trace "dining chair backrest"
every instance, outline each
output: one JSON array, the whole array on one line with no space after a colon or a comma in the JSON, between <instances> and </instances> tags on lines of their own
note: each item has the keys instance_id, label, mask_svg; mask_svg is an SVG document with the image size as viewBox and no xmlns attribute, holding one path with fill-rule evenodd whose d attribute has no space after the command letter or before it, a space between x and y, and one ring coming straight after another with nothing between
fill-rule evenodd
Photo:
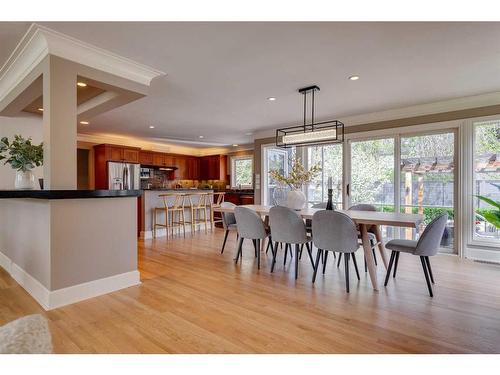
<instances>
[{"instance_id":1,"label":"dining chair backrest","mask_svg":"<svg viewBox=\"0 0 500 375\"><path fill-rule=\"evenodd\" d=\"M287 207L279 206L274 206L269 211L269 217L271 230L271 234L273 241L294 244L307 243L307 237L306 226L300 215L295 211Z\"/></svg>"},{"instance_id":2,"label":"dining chair backrest","mask_svg":"<svg viewBox=\"0 0 500 375\"><path fill-rule=\"evenodd\" d=\"M223 212L222 215L222 222L224 229L228 229L231 224L236 224L236 221L235 214L230 212ZM222 202L220 206L222 208L233 208L237 206L233 203L229 202Z\"/></svg>"},{"instance_id":3,"label":"dining chair backrest","mask_svg":"<svg viewBox=\"0 0 500 375\"><path fill-rule=\"evenodd\" d=\"M313 243L318 249L349 253L356 251L359 247L357 230L355 224L351 218L345 214L337 211L329 210L322 210L313 214L312 225Z\"/></svg>"},{"instance_id":4,"label":"dining chair backrest","mask_svg":"<svg viewBox=\"0 0 500 375\"><path fill-rule=\"evenodd\" d=\"M446 225L449 216L445 213L437 217L430 222L426 227L424 231L420 237L417 243L416 249L414 254L421 256L434 256L439 249L441 241Z\"/></svg>"},{"instance_id":5,"label":"dining chair backrest","mask_svg":"<svg viewBox=\"0 0 500 375\"><path fill-rule=\"evenodd\" d=\"M349 210L366 211L376 211L376 207L374 205L368 204L357 204L350 207Z\"/></svg>"},{"instance_id":6,"label":"dining chair backrest","mask_svg":"<svg viewBox=\"0 0 500 375\"><path fill-rule=\"evenodd\" d=\"M259 215L254 211L246 207L236 206L234 210L235 217L237 226L237 231L240 237L248 239L262 239L267 237L264 223Z\"/></svg>"}]
</instances>

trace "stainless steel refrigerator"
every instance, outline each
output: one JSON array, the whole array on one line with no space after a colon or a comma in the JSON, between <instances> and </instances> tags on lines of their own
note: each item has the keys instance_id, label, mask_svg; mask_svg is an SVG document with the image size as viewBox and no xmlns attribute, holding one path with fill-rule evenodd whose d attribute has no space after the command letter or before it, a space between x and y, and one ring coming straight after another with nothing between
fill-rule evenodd
<instances>
[{"instance_id":1,"label":"stainless steel refrigerator","mask_svg":"<svg viewBox=\"0 0 500 375\"><path fill-rule=\"evenodd\" d=\"M131 163L108 162L108 186L110 190L140 190L140 165Z\"/></svg>"}]
</instances>

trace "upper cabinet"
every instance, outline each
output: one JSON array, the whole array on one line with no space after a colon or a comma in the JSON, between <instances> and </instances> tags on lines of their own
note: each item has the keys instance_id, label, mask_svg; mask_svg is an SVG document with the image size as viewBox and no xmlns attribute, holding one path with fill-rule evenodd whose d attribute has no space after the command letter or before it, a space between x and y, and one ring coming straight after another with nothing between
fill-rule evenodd
<instances>
[{"instance_id":1,"label":"upper cabinet","mask_svg":"<svg viewBox=\"0 0 500 375\"><path fill-rule=\"evenodd\" d=\"M140 151L139 154L139 163L143 165L153 165L154 155L154 153L149 151Z\"/></svg>"},{"instance_id":2,"label":"upper cabinet","mask_svg":"<svg viewBox=\"0 0 500 375\"><path fill-rule=\"evenodd\" d=\"M131 163L139 163L139 156L140 148L119 146L105 144L101 144L94 147L96 155L98 155L106 161L128 162Z\"/></svg>"},{"instance_id":3,"label":"upper cabinet","mask_svg":"<svg viewBox=\"0 0 500 375\"><path fill-rule=\"evenodd\" d=\"M213 155L209 156L201 157L200 164L200 179L205 180L225 180L227 173L227 156L223 155Z\"/></svg>"},{"instance_id":4,"label":"upper cabinet","mask_svg":"<svg viewBox=\"0 0 500 375\"><path fill-rule=\"evenodd\" d=\"M94 146L95 156L96 182L101 179L98 175L102 177L102 182L96 185L104 186L106 182L106 163L109 161L137 163L147 167L175 167L176 169L171 173L171 178L183 180L225 180L227 176L227 156L223 155L214 155L202 157L163 153L159 152L142 150L139 148L106 144Z\"/></svg>"}]
</instances>

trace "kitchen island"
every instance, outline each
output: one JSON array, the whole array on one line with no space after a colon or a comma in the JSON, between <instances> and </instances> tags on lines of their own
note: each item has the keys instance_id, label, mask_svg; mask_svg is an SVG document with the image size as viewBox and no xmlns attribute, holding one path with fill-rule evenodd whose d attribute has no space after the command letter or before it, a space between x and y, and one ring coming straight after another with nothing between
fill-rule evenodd
<instances>
[{"instance_id":1,"label":"kitchen island","mask_svg":"<svg viewBox=\"0 0 500 375\"><path fill-rule=\"evenodd\" d=\"M150 190L143 190L143 194L139 200L139 211L140 209L139 217L140 237L146 239L153 238L153 223L154 207L164 207L163 199L159 195L166 194L189 194L212 193L215 191L207 189L152 189ZM165 223L165 212L159 212L157 219L158 223ZM157 231L157 237L166 236L166 232L165 228L159 228ZM185 217L186 221L190 221L191 216L189 207L185 207ZM190 225L186 225L186 233L191 231ZM173 201L173 198L169 200Z\"/></svg>"},{"instance_id":2,"label":"kitchen island","mask_svg":"<svg viewBox=\"0 0 500 375\"><path fill-rule=\"evenodd\" d=\"M5 190L0 192L0 264L44 309L48 310L92 297L135 285L141 283L137 266L137 242L136 233L137 197L141 194L140 190L113 191L105 190Z\"/></svg>"}]
</instances>

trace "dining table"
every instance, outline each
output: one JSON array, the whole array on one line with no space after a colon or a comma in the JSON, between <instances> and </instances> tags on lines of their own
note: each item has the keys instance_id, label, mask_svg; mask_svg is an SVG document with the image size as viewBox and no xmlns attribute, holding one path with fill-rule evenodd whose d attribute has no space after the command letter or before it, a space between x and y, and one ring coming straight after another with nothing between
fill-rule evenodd
<instances>
[{"instance_id":1,"label":"dining table","mask_svg":"<svg viewBox=\"0 0 500 375\"><path fill-rule=\"evenodd\" d=\"M387 257L380 227L383 225L388 226L410 228L417 228L423 222L423 215L419 214L415 214L392 212L366 211L351 210L335 210L345 214L351 218L358 227L361 235L361 240L368 271L373 289L378 292L377 270L368 233L371 232L375 235L380 256L385 267L387 270L388 264ZM267 220L271 206L254 204L249 205L242 205L242 207L246 207L254 211ZM304 219L312 219L313 215L318 211L325 210L322 208L305 208L296 212ZM219 207L214 209L215 212L227 213L234 213L234 207Z\"/></svg>"}]
</instances>

